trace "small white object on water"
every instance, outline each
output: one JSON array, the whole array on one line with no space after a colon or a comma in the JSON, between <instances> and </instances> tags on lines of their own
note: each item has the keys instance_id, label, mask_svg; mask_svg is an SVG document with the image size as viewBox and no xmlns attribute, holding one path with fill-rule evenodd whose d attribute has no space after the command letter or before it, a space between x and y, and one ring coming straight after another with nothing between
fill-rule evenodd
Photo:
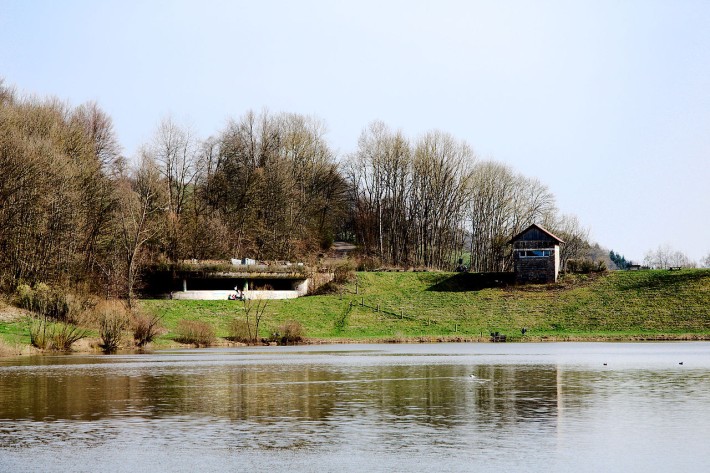
<instances>
[{"instance_id":1,"label":"small white object on water","mask_svg":"<svg viewBox=\"0 0 710 473\"><path fill-rule=\"evenodd\" d=\"M486 379L483 379L479 378L475 375L474 374L470 374L469 377L470 380L480 382L487 382L490 380Z\"/></svg>"}]
</instances>

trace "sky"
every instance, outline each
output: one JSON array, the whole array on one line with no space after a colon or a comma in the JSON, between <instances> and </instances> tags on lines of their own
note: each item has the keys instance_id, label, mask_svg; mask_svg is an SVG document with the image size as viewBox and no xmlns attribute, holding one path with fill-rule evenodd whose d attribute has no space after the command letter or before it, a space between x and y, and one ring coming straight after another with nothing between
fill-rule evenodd
<instances>
[{"instance_id":1,"label":"sky","mask_svg":"<svg viewBox=\"0 0 710 473\"><path fill-rule=\"evenodd\" d=\"M666 244L697 261L710 254L710 4L704 0L420 1L238 1L66 0L60 1L0 0L0 76L22 93L57 97L75 105L94 100L111 116L125 155L132 158L166 116L193 128L202 139L220 133L230 118L238 118L248 110L297 113L319 117L328 125L328 140L341 158L355 150L359 134L372 120L381 120L413 139L436 128L468 142L480 159L494 159L546 184L556 197L561 213L576 215L593 240L640 263L647 251Z\"/></svg>"}]
</instances>

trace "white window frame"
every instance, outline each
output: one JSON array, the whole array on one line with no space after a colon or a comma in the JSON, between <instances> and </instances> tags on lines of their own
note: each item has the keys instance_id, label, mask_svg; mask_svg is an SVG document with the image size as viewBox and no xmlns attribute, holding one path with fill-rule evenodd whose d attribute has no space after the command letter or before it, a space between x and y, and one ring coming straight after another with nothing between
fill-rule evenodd
<instances>
[{"instance_id":1,"label":"white window frame","mask_svg":"<svg viewBox=\"0 0 710 473\"><path fill-rule=\"evenodd\" d=\"M519 258L547 258L551 257L554 253L554 249L548 248L544 249L521 249L517 250ZM540 252L543 254L529 254L527 253Z\"/></svg>"}]
</instances>

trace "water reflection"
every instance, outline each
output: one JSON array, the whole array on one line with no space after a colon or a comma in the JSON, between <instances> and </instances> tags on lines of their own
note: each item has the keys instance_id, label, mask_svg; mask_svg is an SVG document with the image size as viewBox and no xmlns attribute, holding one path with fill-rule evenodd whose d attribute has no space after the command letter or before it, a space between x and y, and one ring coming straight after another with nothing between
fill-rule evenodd
<instances>
[{"instance_id":1,"label":"water reflection","mask_svg":"<svg viewBox=\"0 0 710 473\"><path fill-rule=\"evenodd\" d=\"M315 457L325 469L364 470L363 455L376 463L369 466L378 471L422 469L468 471L469 461L479 465L543 471L564 471L585 457L589 471L606 470L604 451L614 452L618 441L632 457L646 450L628 434L643 435L646 442L668 443L667 433L672 431L678 441L669 457L699 458L695 449L710 430L697 416L710 410L710 345L686 345L688 362L681 370L673 359L679 346L660 345L649 352L649 347L606 346L599 355L597 346L552 346L500 347L457 345L444 347L374 347L349 351L341 347L330 354L322 349L212 351L116 357L78 356L7 360L0 362L0 471L11 470L29 455L40 456L45 448L72 452L72 466L90 449L110 449L130 456L149 446L170 467L190 465L183 453L186 446L200 459L209 454L212 470L233 465L233 452L273 463L273 452L288 452L290 462L303 461L295 452ZM540 451L553 456L553 463L542 460ZM612 366L604 366L601 359L613 358ZM614 460L624 465L625 457Z\"/></svg>"},{"instance_id":2,"label":"water reflection","mask_svg":"<svg viewBox=\"0 0 710 473\"><path fill-rule=\"evenodd\" d=\"M507 366L423 365L327 366L308 364L268 364L257 366L220 362L184 372L180 364L155 369L152 365L65 365L58 371L50 364L41 369L4 371L0 387L0 419L55 420L97 420L114 417L137 417L198 416L264 422L286 419L318 421L363 415L363 411L389 419L446 427L475 418L482 423L499 423L525 421L545 421L556 416L559 375L557 366Z\"/></svg>"}]
</instances>

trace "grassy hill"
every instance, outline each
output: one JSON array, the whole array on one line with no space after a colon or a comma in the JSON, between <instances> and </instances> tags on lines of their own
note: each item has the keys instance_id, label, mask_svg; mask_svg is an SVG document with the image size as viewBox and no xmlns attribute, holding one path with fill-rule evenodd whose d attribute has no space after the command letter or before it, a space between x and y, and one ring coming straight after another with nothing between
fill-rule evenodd
<instances>
[{"instance_id":1,"label":"grassy hill","mask_svg":"<svg viewBox=\"0 0 710 473\"><path fill-rule=\"evenodd\" d=\"M357 280L342 289L341 293L270 302L261 325L260 336L266 337L285 321L296 320L304 327L308 338L333 342L344 341L384 341L489 340L491 331L505 334L509 340L654 340L710 339L710 269L698 270L617 272L590 276L565 276L558 284L521 286L507 285L510 275L406 272L357 273ZM218 337L228 337L230 323L236 319L244 320L244 303L239 301L141 300L140 304L144 312L160 315L167 330L153 345L159 347L173 344L179 322L183 320L204 321L213 326ZM0 356L33 352L28 348L30 319L28 313L0 302ZM98 344L98 332L94 327L88 331L90 339L83 340L83 350L90 349ZM528 332L521 336L523 326Z\"/></svg>"},{"instance_id":2,"label":"grassy hill","mask_svg":"<svg viewBox=\"0 0 710 473\"><path fill-rule=\"evenodd\" d=\"M261 335L265 336L286 320L292 319L301 322L310 338L336 340L400 340L423 339L465 340L488 339L490 332L499 332L513 339L539 340L544 339L657 339L710 338L710 270L615 272L591 276L565 276L557 285L505 286L505 275L405 272L359 273L356 281L344 288L341 294L313 296L292 300L270 302L263 321ZM186 301L146 300L141 302L145 311L162 314L168 330L174 329L180 319L203 320L215 324L218 336L226 336L229 321L236 317L243 317L243 303L235 301ZM526 336L520 336L523 326L527 329Z\"/></svg>"}]
</instances>

